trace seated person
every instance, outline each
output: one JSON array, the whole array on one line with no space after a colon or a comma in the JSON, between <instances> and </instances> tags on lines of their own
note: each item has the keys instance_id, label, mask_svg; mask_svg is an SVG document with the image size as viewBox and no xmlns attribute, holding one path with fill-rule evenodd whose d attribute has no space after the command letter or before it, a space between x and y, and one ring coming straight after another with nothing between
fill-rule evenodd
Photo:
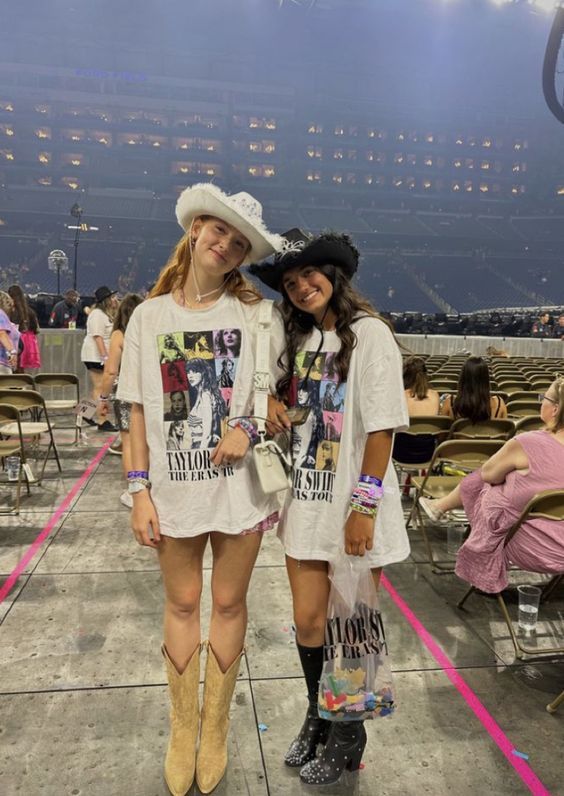
<instances>
[{"instance_id":1,"label":"seated person","mask_svg":"<svg viewBox=\"0 0 564 796\"><path fill-rule=\"evenodd\" d=\"M408 408L409 417L418 417L432 415L438 415L440 402L438 392L429 387L427 373L424 360L417 356L411 356L405 360L403 367L403 379ZM392 456L395 461L410 465L425 464L431 460L437 443L437 438L431 434L420 434L414 435L401 432L395 435Z\"/></svg>"},{"instance_id":2,"label":"seated person","mask_svg":"<svg viewBox=\"0 0 564 796\"><path fill-rule=\"evenodd\" d=\"M459 379L457 394L453 397L448 395L441 407L440 414L457 419L461 418L468 419L473 423L479 423L490 419L507 417L507 408L501 396L491 396L489 372L485 360L479 357L469 357L462 368Z\"/></svg>"},{"instance_id":3,"label":"seated person","mask_svg":"<svg viewBox=\"0 0 564 796\"><path fill-rule=\"evenodd\" d=\"M527 571L555 574L564 573L564 521L555 522L548 519L529 520L523 523L510 542L504 546L507 533L531 498L544 490L564 488L564 378L559 378L548 389L541 404L540 416L547 428L524 433L510 440L478 470L465 477L453 491L443 498L435 500L420 498L419 503L429 517L436 521L442 520L447 512L463 507L471 526L470 535L458 552L455 572L458 576L484 592L498 593L508 585L507 571L512 564Z\"/></svg>"},{"instance_id":4,"label":"seated person","mask_svg":"<svg viewBox=\"0 0 564 796\"><path fill-rule=\"evenodd\" d=\"M409 417L435 415L439 414L440 397L437 391L429 387L425 362L421 357L411 356L405 360L403 367L403 379L408 408Z\"/></svg>"}]
</instances>

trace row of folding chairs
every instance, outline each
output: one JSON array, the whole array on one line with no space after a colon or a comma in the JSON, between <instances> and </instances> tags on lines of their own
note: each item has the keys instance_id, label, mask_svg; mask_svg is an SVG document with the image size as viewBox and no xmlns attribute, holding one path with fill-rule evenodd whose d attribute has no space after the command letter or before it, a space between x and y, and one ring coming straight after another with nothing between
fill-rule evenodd
<instances>
[{"instance_id":1,"label":"row of folding chairs","mask_svg":"<svg viewBox=\"0 0 564 796\"><path fill-rule=\"evenodd\" d=\"M20 509L22 484L24 483L28 494L30 494L31 471L29 467L26 442L31 440L38 445L42 434L48 434L48 443L40 467L39 473L33 476L33 483L41 485L49 456L52 451L59 471L63 472L45 399L38 390L0 387L0 456L5 464L7 456L18 456L20 461L15 498L12 504L0 510L0 514L19 514Z\"/></svg>"},{"instance_id":2,"label":"row of folding chairs","mask_svg":"<svg viewBox=\"0 0 564 796\"><path fill-rule=\"evenodd\" d=\"M74 421L75 436L74 443L78 441L80 429L76 422L75 410L80 400L80 383L77 375L69 373L41 373L33 376L29 374L0 374L0 389L34 390L41 393L45 401L45 405L51 414L52 419L56 415L71 413Z\"/></svg>"}]
</instances>

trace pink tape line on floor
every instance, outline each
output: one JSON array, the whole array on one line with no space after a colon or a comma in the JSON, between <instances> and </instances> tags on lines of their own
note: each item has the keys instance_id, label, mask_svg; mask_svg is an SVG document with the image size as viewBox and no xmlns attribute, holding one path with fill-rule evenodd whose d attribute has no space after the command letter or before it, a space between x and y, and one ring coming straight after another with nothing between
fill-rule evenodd
<instances>
[{"instance_id":1,"label":"pink tape line on floor","mask_svg":"<svg viewBox=\"0 0 564 796\"><path fill-rule=\"evenodd\" d=\"M381 583L405 618L467 704L511 765L534 796L551 796L549 792L526 761L513 755L514 746L494 719L458 672L453 663L440 647L417 617L394 588L386 576L382 575Z\"/></svg>"},{"instance_id":2,"label":"pink tape line on floor","mask_svg":"<svg viewBox=\"0 0 564 796\"><path fill-rule=\"evenodd\" d=\"M115 436L106 442L92 459L83 473L51 516L47 523L27 550L17 565L7 578L0 590L0 604L5 600L17 580L55 526L62 515L66 510L77 493L104 456L115 439Z\"/></svg>"}]
</instances>

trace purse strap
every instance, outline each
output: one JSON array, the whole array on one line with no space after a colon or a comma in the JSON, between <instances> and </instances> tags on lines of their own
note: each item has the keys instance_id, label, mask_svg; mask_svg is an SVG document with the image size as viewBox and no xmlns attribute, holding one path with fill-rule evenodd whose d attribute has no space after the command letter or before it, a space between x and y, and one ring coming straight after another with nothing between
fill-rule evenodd
<instances>
[{"instance_id":1,"label":"purse strap","mask_svg":"<svg viewBox=\"0 0 564 796\"><path fill-rule=\"evenodd\" d=\"M270 380L270 334L272 319L273 301L264 299L259 308L257 332L256 355L254 378L254 414L257 420L257 431L263 439L266 432L265 420L268 415L268 403Z\"/></svg>"}]
</instances>

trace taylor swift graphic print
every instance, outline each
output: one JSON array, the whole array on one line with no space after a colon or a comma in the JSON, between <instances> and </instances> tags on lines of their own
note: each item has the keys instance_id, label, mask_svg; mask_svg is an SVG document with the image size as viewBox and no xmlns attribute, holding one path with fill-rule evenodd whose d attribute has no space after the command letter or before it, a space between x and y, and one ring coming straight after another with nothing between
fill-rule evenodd
<instances>
[{"instance_id":1,"label":"taylor swift graphic print","mask_svg":"<svg viewBox=\"0 0 564 796\"><path fill-rule=\"evenodd\" d=\"M177 480L187 480L177 476L182 471L208 470L217 472L210 462L209 453L219 442L225 430L241 349L241 330L232 328L198 332L173 332L157 336L163 392L163 430L171 474ZM201 451L202 455L189 454L182 456L178 452L190 452ZM225 468L225 474L229 474L229 468Z\"/></svg>"},{"instance_id":2,"label":"taylor swift graphic print","mask_svg":"<svg viewBox=\"0 0 564 796\"><path fill-rule=\"evenodd\" d=\"M300 500L332 500L332 488L338 461L346 393L346 382L340 383L333 366L335 353L329 352L316 355L311 351L302 351L297 354L288 405L310 408L305 424L292 427L292 451L294 467L293 482L293 496Z\"/></svg>"}]
</instances>

